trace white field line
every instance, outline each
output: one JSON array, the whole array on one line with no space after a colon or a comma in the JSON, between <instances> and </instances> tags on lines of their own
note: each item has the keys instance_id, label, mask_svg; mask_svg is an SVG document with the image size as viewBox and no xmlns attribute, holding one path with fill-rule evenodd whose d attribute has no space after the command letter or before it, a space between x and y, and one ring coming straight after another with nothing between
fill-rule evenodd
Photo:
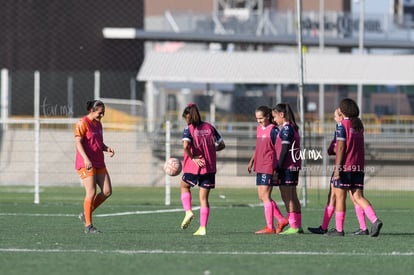
<instances>
[{"instance_id":1,"label":"white field line","mask_svg":"<svg viewBox=\"0 0 414 275\"><path fill-rule=\"evenodd\" d=\"M18 248L0 248L0 252L19 253L81 253L112 254L123 254L127 255L146 254L187 254L194 255L194 253L206 255L278 255L295 255L318 256L324 255L329 256L380 256L393 257L397 256L399 257L403 256L410 257L414 256L414 252L400 252L396 251L379 253L345 252L328 252L306 251L270 251L266 252L262 251L261 252L255 251L197 251L175 250L125 250L121 250L117 249L113 250L80 249L40 249Z\"/></svg>"},{"instance_id":2,"label":"white field line","mask_svg":"<svg viewBox=\"0 0 414 275\"><path fill-rule=\"evenodd\" d=\"M184 210L181 208L177 209L161 209L157 210L139 211L134 211L122 212L103 214L97 214L93 217L109 217L118 216L137 215L167 213L181 212ZM61 214L55 213L57 214L39 213L1 213L0 211L0 216L17 216L40 217L77 217L79 214ZM382 209L379 211L394 212L403 213L410 212L411 214L411 210L407 209ZM252 208L257 207L263 207L263 204L248 204L247 206ZM316 211L321 212L324 210L321 208L307 208L308 211ZM200 207L193 207L194 212L195 211L200 209ZM228 208L230 207L216 207L212 206L211 208ZM230 208L236 208L234 206Z\"/></svg>"},{"instance_id":3,"label":"white field line","mask_svg":"<svg viewBox=\"0 0 414 275\"><path fill-rule=\"evenodd\" d=\"M143 211L135 211L123 212L104 214L99 214L93 216L95 217L102 217L119 216L132 215L149 214L162 213L181 212L184 210L180 208L181 209L163 209L159 210ZM37 213L0 213L0 216L27 216L40 217L38 216L45 217L74 217L79 215L77 214L57 214ZM193 210L195 210L199 209L199 207L197 208L193 208Z\"/></svg>"},{"instance_id":4,"label":"white field line","mask_svg":"<svg viewBox=\"0 0 414 275\"><path fill-rule=\"evenodd\" d=\"M188 254L192 255L196 254L211 255L234 255L238 256L243 255L295 255L318 256L324 255L329 256L363 256L374 257L372 256L398 257L405 256L410 257L414 256L414 252L397 252L399 251L377 253L347 252L326 252L304 251L270 251L266 252L248 251L196 251L174 250L99 250L77 249L37 249L15 248L0 248L0 252L9 253L69 253L67 254L76 253L81 253L112 254L137 255L138 254Z\"/></svg>"}]
</instances>

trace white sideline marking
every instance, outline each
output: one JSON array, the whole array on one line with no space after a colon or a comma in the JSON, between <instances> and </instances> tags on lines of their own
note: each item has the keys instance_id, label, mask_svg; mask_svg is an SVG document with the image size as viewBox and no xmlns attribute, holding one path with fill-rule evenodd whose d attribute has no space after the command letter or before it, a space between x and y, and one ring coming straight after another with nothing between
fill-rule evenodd
<instances>
[{"instance_id":1,"label":"white sideline marking","mask_svg":"<svg viewBox=\"0 0 414 275\"><path fill-rule=\"evenodd\" d=\"M49 214L31 213L0 213L0 216L23 216L40 217L73 217L78 215L72 214Z\"/></svg>"},{"instance_id":2,"label":"white sideline marking","mask_svg":"<svg viewBox=\"0 0 414 275\"><path fill-rule=\"evenodd\" d=\"M318 256L322 255L331 256L370 256L368 257L377 256L388 256L392 257L399 256L414 256L414 252L400 252L396 251L390 252L378 253L332 252L322 252L300 251L271 251L267 252L245 251L193 251L161 250L92 250L70 249L66 250L58 249L39 249L5 248L0 248L0 252L19 253L86 253L109 254L124 254L128 255L143 254L189 254L193 255L195 254L214 255L299 255Z\"/></svg>"},{"instance_id":3,"label":"white sideline marking","mask_svg":"<svg viewBox=\"0 0 414 275\"><path fill-rule=\"evenodd\" d=\"M108 217L115 216L138 215L147 214L166 213L181 212L184 210L181 208L177 209L162 209L158 210L138 211L133 211L113 213L103 214L97 214L93 217ZM0 216L18 216L41 217L77 217L79 214L61 214L55 213L57 214L37 213L0 213ZM401 213L410 212L411 214L411 209L405 209L403 210L399 209L397 210L391 209L384 210L390 212L396 212ZM264 204L249 204L246 206L253 208L258 207L262 207ZM321 208L308 208L307 211L317 211L319 212L324 210ZM195 211L200 209L200 207L193 207L194 212ZM226 207L216 207L212 206L211 208L228 208ZM383 209L379 211L384 211Z\"/></svg>"},{"instance_id":4,"label":"white sideline marking","mask_svg":"<svg viewBox=\"0 0 414 275\"><path fill-rule=\"evenodd\" d=\"M164 213L179 212L181 212L185 211L181 208L182 209L164 209L160 210L142 211L136 211L124 212L105 214L99 214L93 216L95 217L102 217L117 216L132 215L145 214ZM193 210L195 210L199 209L199 207L197 208L193 208Z\"/></svg>"},{"instance_id":5,"label":"white sideline marking","mask_svg":"<svg viewBox=\"0 0 414 275\"><path fill-rule=\"evenodd\" d=\"M134 215L147 214L164 213L179 212L183 212L182 208L178 209L163 209L159 210L143 211L137 211L123 212L104 214L99 214L93 216L95 217L106 217L115 216ZM76 217L79 215L77 214L49 214L41 213L43 214L37 213L0 213L0 216L23 216L44 217ZM198 207L194 207L193 210L197 210L200 208Z\"/></svg>"}]
</instances>

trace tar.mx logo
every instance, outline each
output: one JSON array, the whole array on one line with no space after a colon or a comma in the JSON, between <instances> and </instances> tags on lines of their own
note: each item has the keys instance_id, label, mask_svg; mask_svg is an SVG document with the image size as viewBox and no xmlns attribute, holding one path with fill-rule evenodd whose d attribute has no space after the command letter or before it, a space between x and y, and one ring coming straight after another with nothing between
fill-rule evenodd
<instances>
[{"instance_id":1,"label":"tar.mx logo","mask_svg":"<svg viewBox=\"0 0 414 275\"><path fill-rule=\"evenodd\" d=\"M45 97L41 106L39 107L41 107L43 111L43 115L46 117L55 116L65 116L69 117L73 116L73 110L72 106L68 105L54 105L47 102L47 97Z\"/></svg>"},{"instance_id":2,"label":"tar.mx logo","mask_svg":"<svg viewBox=\"0 0 414 275\"><path fill-rule=\"evenodd\" d=\"M288 151L290 151L293 162L296 163L297 160L309 159L314 160L322 159L322 152L318 150L311 149L307 150L306 148L302 150L300 148L296 148L295 145L295 140L292 144L292 148Z\"/></svg>"}]
</instances>

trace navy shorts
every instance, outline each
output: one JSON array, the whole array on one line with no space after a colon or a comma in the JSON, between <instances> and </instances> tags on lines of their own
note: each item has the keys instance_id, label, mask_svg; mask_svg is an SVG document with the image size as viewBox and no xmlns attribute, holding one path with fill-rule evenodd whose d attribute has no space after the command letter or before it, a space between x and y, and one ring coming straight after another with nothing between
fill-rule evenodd
<instances>
[{"instance_id":1,"label":"navy shorts","mask_svg":"<svg viewBox=\"0 0 414 275\"><path fill-rule=\"evenodd\" d=\"M281 171L280 171L278 175L278 180L275 186L297 186L298 184L299 175L299 171L296 171L285 169Z\"/></svg>"},{"instance_id":2,"label":"navy shorts","mask_svg":"<svg viewBox=\"0 0 414 275\"><path fill-rule=\"evenodd\" d=\"M210 189L214 189L215 187L215 173L210 173L198 175L199 174L184 173L181 180L192 187L196 187L194 186L199 185L199 187Z\"/></svg>"},{"instance_id":3,"label":"navy shorts","mask_svg":"<svg viewBox=\"0 0 414 275\"><path fill-rule=\"evenodd\" d=\"M337 188L346 189L363 189L364 183L364 172L363 172L357 171L359 172L340 172L340 179L338 180L333 180L333 186Z\"/></svg>"},{"instance_id":4,"label":"navy shorts","mask_svg":"<svg viewBox=\"0 0 414 275\"><path fill-rule=\"evenodd\" d=\"M256 186L264 186L262 185L269 186L274 186L273 181L273 175L261 173L257 173L256 176Z\"/></svg>"}]
</instances>

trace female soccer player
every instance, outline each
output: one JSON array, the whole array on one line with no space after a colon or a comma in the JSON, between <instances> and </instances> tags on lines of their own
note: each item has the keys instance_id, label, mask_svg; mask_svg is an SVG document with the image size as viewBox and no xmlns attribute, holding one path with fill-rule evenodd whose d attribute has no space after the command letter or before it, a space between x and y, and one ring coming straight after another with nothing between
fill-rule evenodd
<instances>
[{"instance_id":1,"label":"female soccer player","mask_svg":"<svg viewBox=\"0 0 414 275\"><path fill-rule=\"evenodd\" d=\"M272 114L277 124L281 126L281 129L277 137L275 146L277 158L276 172L278 173L278 181L276 185L279 186L280 192L286 208L290 228L279 234L292 234L303 233L303 230L301 226L301 208L296 189L298 182L299 171L301 168L301 160L298 153L300 149L300 139L298 131L298 127L295 121L294 114L289 104L283 103L279 103L273 109Z\"/></svg>"},{"instance_id":2,"label":"female soccer player","mask_svg":"<svg viewBox=\"0 0 414 275\"><path fill-rule=\"evenodd\" d=\"M101 233L92 225L92 212L108 198L112 193L111 181L104 161L104 152L108 152L110 157L113 157L115 153L113 149L104 144L103 139L103 133L101 121L105 112L105 106L103 102L99 100L95 100L86 102L86 108L89 113L78 121L75 127L76 161L75 167L85 187L84 212L79 215L80 220L85 224L84 233ZM96 194L96 185L98 185L101 191L97 196Z\"/></svg>"},{"instance_id":3,"label":"female soccer player","mask_svg":"<svg viewBox=\"0 0 414 275\"><path fill-rule=\"evenodd\" d=\"M328 232L328 226L335 209L335 195L333 191L333 187L334 173L332 173L330 183L330 187L328 195L328 200L325 209L322 224L318 227L308 227L308 229L311 233L318 234L324 234ZM369 235L369 231L367 230L366 225L365 217L363 209L356 203L353 197L351 192L348 193L354 205L356 215L360 225L359 229L354 232L354 235ZM335 155L336 137L336 130L332 141L327 151L328 155ZM334 118L338 126L340 122L341 122L343 118L343 114L341 113L339 108L337 108L334 113Z\"/></svg>"},{"instance_id":4,"label":"female soccer player","mask_svg":"<svg viewBox=\"0 0 414 275\"><path fill-rule=\"evenodd\" d=\"M340 103L339 109L344 116L344 118L338 126L336 134L337 141L336 150L336 156L334 174L334 181L333 183L336 201L335 212L336 229L328 232L324 235L331 236L344 236L343 228L346 209L346 197L349 189L356 202L363 210L372 224L371 237L377 237L383 224L381 220L377 218L374 210L370 203L363 195L364 177L364 163L365 159L364 150L364 129L362 121L359 118L359 108L353 99L345 98Z\"/></svg>"},{"instance_id":5,"label":"female soccer player","mask_svg":"<svg viewBox=\"0 0 414 275\"><path fill-rule=\"evenodd\" d=\"M273 189L273 181L274 165L276 161L276 155L274 147L279 130L272 122L272 110L266 106L259 106L256 110L256 119L259 125L257 127L257 136L255 153L248 165L248 172L251 173L253 165L256 173L256 185L258 189L258 193L259 199L263 202L266 225L264 229L255 232L255 234L279 234L288 223L287 219L283 217L275 201L271 197L271 193ZM275 216L278 221L278 226L275 231L273 216Z\"/></svg>"},{"instance_id":6,"label":"female soccer player","mask_svg":"<svg viewBox=\"0 0 414 275\"><path fill-rule=\"evenodd\" d=\"M216 151L224 150L225 144L221 136L214 126L206 122L202 121L198 108L195 103L189 103L184 110L182 115L188 125L184 130L182 139L184 152L183 169L183 174L181 182L181 199L183 207L185 211L185 216L181 224L182 229L187 229L194 217L191 205L191 188L197 185L200 187L199 193L200 207L200 228L192 235L206 235L206 228L208 221L210 209L208 201L210 190L215 188L216 158Z\"/></svg>"}]
</instances>

